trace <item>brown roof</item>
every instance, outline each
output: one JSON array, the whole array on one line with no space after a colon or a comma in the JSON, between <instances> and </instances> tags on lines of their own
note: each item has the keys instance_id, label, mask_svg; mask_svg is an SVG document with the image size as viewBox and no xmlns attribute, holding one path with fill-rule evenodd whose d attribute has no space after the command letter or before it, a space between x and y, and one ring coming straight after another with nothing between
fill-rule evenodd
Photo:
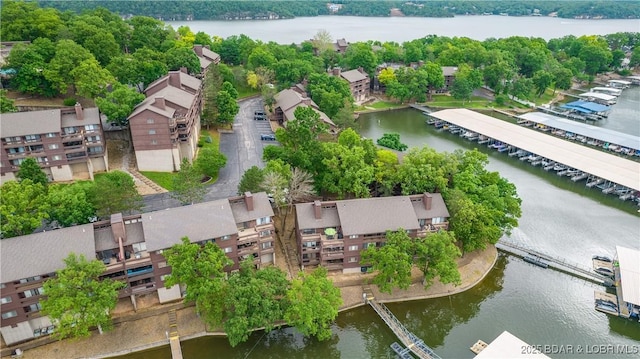
<instances>
[{"instance_id":1,"label":"brown roof","mask_svg":"<svg viewBox=\"0 0 640 359\"><path fill-rule=\"evenodd\" d=\"M273 216L274 214L271 204L265 192L252 193L254 208L252 211L248 211L243 197L239 197L235 200L230 200L231 209L236 223L242 223L260 218Z\"/></svg>"},{"instance_id":2,"label":"brown roof","mask_svg":"<svg viewBox=\"0 0 640 359\"><path fill-rule=\"evenodd\" d=\"M192 243L237 233L237 227L228 199L220 200L173 208L143 214L142 218L147 250L152 251L169 248L176 244L180 243L181 238L187 236Z\"/></svg>"},{"instance_id":3,"label":"brown roof","mask_svg":"<svg viewBox=\"0 0 640 359\"><path fill-rule=\"evenodd\" d=\"M50 132L59 133L61 129L61 114L59 108L54 110L32 111L26 112L4 113L0 116L0 134L2 138L35 134L52 133Z\"/></svg>"},{"instance_id":4,"label":"brown roof","mask_svg":"<svg viewBox=\"0 0 640 359\"><path fill-rule=\"evenodd\" d=\"M341 72L339 75L350 83L358 82L359 81L365 80L369 77L367 75L363 73L356 69L354 70L350 70L345 72Z\"/></svg>"},{"instance_id":5,"label":"brown roof","mask_svg":"<svg viewBox=\"0 0 640 359\"><path fill-rule=\"evenodd\" d=\"M443 76L454 76L458 69L458 67L447 66L443 66L442 68Z\"/></svg>"},{"instance_id":6,"label":"brown roof","mask_svg":"<svg viewBox=\"0 0 640 359\"><path fill-rule=\"evenodd\" d=\"M439 193L431 193L432 201L430 210L426 210L423 200L424 195L419 195L411 196L413 205L416 215L418 219L427 219L439 217L449 217L449 213L441 194Z\"/></svg>"},{"instance_id":7,"label":"brown roof","mask_svg":"<svg viewBox=\"0 0 640 359\"><path fill-rule=\"evenodd\" d=\"M98 108L86 108L82 110L83 114L83 119L78 121L75 111L67 113L61 115L61 128L67 127L78 126L82 126L90 124L100 124L100 116Z\"/></svg>"},{"instance_id":8,"label":"brown roof","mask_svg":"<svg viewBox=\"0 0 640 359\"><path fill-rule=\"evenodd\" d=\"M105 250L118 248L119 244L114 238L111 227L100 228L95 229L95 251L98 252ZM142 223L138 222L136 223L125 224L126 238L124 245L128 245L136 243L145 242L145 240Z\"/></svg>"},{"instance_id":9,"label":"brown roof","mask_svg":"<svg viewBox=\"0 0 640 359\"><path fill-rule=\"evenodd\" d=\"M318 228L339 227L340 225L337 208L322 208L321 218L316 220L315 216L314 203L301 203L295 205L296 209L296 215L298 222L298 229L300 230L305 229Z\"/></svg>"},{"instance_id":10,"label":"brown roof","mask_svg":"<svg viewBox=\"0 0 640 359\"><path fill-rule=\"evenodd\" d=\"M342 201L337 202L337 207L343 233L345 236L359 234L376 233L380 233L401 228L407 230L420 228L417 217L410 199L408 196L398 196L394 197L386 197L363 199L358 199Z\"/></svg>"},{"instance_id":11,"label":"brown roof","mask_svg":"<svg viewBox=\"0 0 640 359\"><path fill-rule=\"evenodd\" d=\"M285 111L284 112L284 116L287 121L295 119L294 115L295 111L298 107L309 107L309 106L303 103L302 103L297 106L291 108ZM319 114L321 120L331 126L336 126L334 122L323 112L313 107L311 107L314 111L315 112Z\"/></svg>"},{"instance_id":12,"label":"brown roof","mask_svg":"<svg viewBox=\"0 0 640 359\"><path fill-rule=\"evenodd\" d=\"M216 62L220 60L220 55L209 49L205 47L203 47L202 50L203 57L207 58L208 59L213 62Z\"/></svg>"},{"instance_id":13,"label":"brown roof","mask_svg":"<svg viewBox=\"0 0 640 359\"><path fill-rule=\"evenodd\" d=\"M12 282L20 279L54 272L65 267L64 260L71 252L84 256L89 260L95 259L94 227L92 223L61 229L36 233L24 236L9 238L0 240L0 283Z\"/></svg>"},{"instance_id":14,"label":"brown roof","mask_svg":"<svg viewBox=\"0 0 640 359\"><path fill-rule=\"evenodd\" d=\"M274 97L276 101L275 107L280 107L284 111L286 111L301 103L302 103L303 99L301 95L297 92L291 89L285 89L276 94Z\"/></svg>"}]
</instances>

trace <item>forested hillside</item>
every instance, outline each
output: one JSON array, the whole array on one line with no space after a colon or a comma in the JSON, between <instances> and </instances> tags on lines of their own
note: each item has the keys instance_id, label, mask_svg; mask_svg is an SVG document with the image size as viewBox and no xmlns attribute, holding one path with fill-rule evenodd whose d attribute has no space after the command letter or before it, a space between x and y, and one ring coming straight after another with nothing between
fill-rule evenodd
<instances>
[{"instance_id":1,"label":"forested hillside","mask_svg":"<svg viewBox=\"0 0 640 359\"><path fill-rule=\"evenodd\" d=\"M44 7L54 7L62 11L69 10L77 12L103 7L122 15L141 15L170 20L199 20L222 19L226 20L245 19L286 18L323 15L390 16L392 9L397 9L405 16L432 17L451 17L457 15L505 14L511 16L525 16L536 15L547 16L551 14L565 18L604 18L615 19L640 18L640 3L636 1L616 0L582 1L565 0L555 1L436 1L415 0L411 2L403 1L374 1L338 0L331 2L336 5L330 10L327 2L314 0L292 1L271 0L261 1L235 1L231 0L209 1L144 1L140 0L120 1L95 0L97 1L38 1Z\"/></svg>"}]
</instances>

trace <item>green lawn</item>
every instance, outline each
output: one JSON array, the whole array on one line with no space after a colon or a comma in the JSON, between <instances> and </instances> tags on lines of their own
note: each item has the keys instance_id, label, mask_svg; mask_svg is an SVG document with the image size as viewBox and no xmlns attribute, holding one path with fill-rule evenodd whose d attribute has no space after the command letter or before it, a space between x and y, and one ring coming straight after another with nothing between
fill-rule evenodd
<instances>
[{"instance_id":1,"label":"green lawn","mask_svg":"<svg viewBox=\"0 0 640 359\"><path fill-rule=\"evenodd\" d=\"M177 172L160 172L144 171L140 171L141 174L149 179L159 186L169 191L173 191L173 178L176 176Z\"/></svg>"},{"instance_id":2,"label":"green lawn","mask_svg":"<svg viewBox=\"0 0 640 359\"><path fill-rule=\"evenodd\" d=\"M491 101L481 97L473 96L470 101L464 101L456 99L451 96L443 95L433 95L432 100L425 103L425 105L430 107L449 108L488 108L491 106L495 107L495 103Z\"/></svg>"}]
</instances>

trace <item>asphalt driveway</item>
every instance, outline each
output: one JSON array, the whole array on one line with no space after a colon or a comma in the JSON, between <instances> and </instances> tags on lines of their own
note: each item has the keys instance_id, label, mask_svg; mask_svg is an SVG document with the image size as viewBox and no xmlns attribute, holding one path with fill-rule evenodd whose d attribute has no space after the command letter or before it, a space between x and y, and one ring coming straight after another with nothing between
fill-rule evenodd
<instances>
[{"instance_id":1,"label":"asphalt driveway","mask_svg":"<svg viewBox=\"0 0 640 359\"><path fill-rule=\"evenodd\" d=\"M227 165L220 170L218 180L208 187L203 201L208 201L231 197L237 194L237 186L244 172L253 166L263 167L262 154L264 146L274 142L261 140L259 135L272 133L268 121L254 121L254 110L263 109L262 97L257 97L239 101L240 108L233 125L233 132L220 134L220 150L227 158ZM144 196L143 212L147 212L180 206L180 202L170 197L170 193L163 193Z\"/></svg>"}]
</instances>

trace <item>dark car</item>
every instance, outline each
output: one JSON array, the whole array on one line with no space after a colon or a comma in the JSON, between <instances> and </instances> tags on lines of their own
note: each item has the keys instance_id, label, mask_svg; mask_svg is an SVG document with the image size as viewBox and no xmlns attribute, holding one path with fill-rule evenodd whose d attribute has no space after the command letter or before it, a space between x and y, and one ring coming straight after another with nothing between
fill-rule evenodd
<instances>
[{"instance_id":1,"label":"dark car","mask_svg":"<svg viewBox=\"0 0 640 359\"><path fill-rule=\"evenodd\" d=\"M266 114L265 111L261 110L258 110L254 111L254 116L265 116L266 118Z\"/></svg>"},{"instance_id":2,"label":"dark car","mask_svg":"<svg viewBox=\"0 0 640 359\"><path fill-rule=\"evenodd\" d=\"M602 262L607 262L611 263L612 262L611 258L604 256L594 255L592 258L592 259L597 260L604 261Z\"/></svg>"},{"instance_id":3,"label":"dark car","mask_svg":"<svg viewBox=\"0 0 640 359\"><path fill-rule=\"evenodd\" d=\"M275 135L273 134L261 134L261 140L270 141L275 141L276 139Z\"/></svg>"},{"instance_id":4,"label":"dark car","mask_svg":"<svg viewBox=\"0 0 640 359\"><path fill-rule=\"evenodd\" d=\"M265 115L255 115L254 118L254 120L268 120L267 116Z\"/></svg>"}]
</instances>

